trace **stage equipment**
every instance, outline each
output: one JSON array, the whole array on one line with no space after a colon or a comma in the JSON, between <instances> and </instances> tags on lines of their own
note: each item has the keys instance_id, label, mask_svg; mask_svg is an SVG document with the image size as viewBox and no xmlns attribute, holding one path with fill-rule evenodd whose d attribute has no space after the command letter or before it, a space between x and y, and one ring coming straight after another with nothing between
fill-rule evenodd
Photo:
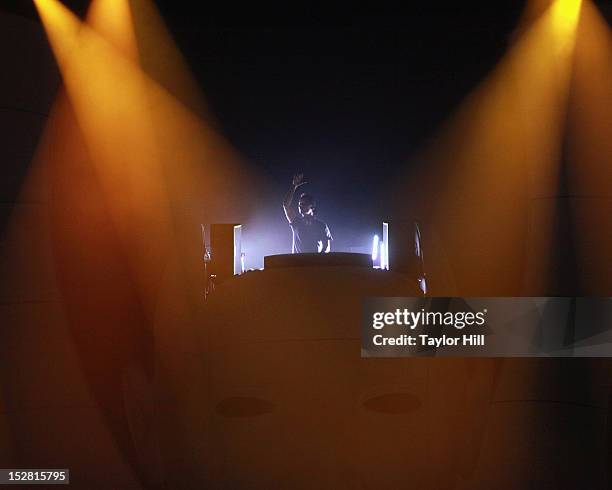
<instances>
[{"instance_id":1,"label":"stage equipment","mask_svg":"<svg viewBox=\"0 0 612 490\"><path fill-rule=\"evenodd\" d=\"M394 238L393 243L390 245L389 234L389 222L383 222L383 241L381 247L381 268L389 270L391 264L394 271L406 274L416 279L420 289L425 296L427 292L426 275L424 257L423 242L419 225L417 221L395 221L393 230Z\"/></svg>"},{"instance_id":2,"label":"stage equipment","mask_svg":"<svg viewBox=\"0 0 612 490\"><path fill-rule=\"evenodd\" d=\"M342 267L361 267L372 268L372 259L370 254L340 252L325 253L327 254L315 253L285 254L264 256L264 269L275 268L298 267L327 267L331 266Z\"/></svg>"},{"instance_id":3,"label":"stage equipment","mask_svg":"<svg viewBox=\"0 0 612 490\"><path fill-rule=\"evenodd\" d=\"M212 224L210 227L210 261L207 266L210 274L214 279L214 284L219 284L233 276L241 274L243 270L242 265L244 259L241 248L242 244L242 224Z\"/></svg>"}]
</instances>

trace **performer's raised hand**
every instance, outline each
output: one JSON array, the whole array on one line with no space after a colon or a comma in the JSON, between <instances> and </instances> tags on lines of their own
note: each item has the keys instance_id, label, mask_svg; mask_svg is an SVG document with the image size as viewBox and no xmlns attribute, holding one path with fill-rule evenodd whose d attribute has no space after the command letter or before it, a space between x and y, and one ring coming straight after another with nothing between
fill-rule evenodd
<instances>
[{"instance_id":1,"label":"performer's raised hand","mask_svg":"<svg viewBox=\"0 0 612 490\"><path fill-rule=\"evenodd\" d=\"M293 187L297 189L299 187L307 183L304 179L303 174L299 173L301 174L298 174L294 175L292 183Z\"/></svg>"}]
</instances>

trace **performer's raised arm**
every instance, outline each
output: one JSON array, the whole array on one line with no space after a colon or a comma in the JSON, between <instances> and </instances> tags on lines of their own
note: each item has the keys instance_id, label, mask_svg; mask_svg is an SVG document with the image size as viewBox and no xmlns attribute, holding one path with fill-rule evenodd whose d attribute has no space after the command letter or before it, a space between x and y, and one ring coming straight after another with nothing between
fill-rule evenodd
<instances>
[{"instance_id":1,"label":"performer's raised arm","mask_svg":"<svg viewBox=\"0 0 612 490\"><path fill-rule=\"evenodd\" d=\"M291 187L285 196L283 203L283 209L285 213L287 219L289 223L292 223L296 215L295 211L291 206L296 189L306 183L303 179L303 174L296 174L293 178Z\"/></svg>"}]
</instances>

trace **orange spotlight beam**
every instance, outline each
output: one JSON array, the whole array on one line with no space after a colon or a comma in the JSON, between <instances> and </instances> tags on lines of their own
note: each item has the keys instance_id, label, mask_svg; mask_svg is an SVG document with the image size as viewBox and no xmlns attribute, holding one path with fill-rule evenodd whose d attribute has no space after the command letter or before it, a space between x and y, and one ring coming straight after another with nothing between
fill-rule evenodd
<instances>
[{"instance_id":1,"label":"orange spotlight beam","mask_svg":"<svg viewBox=\"0 0 612 490\"><path fill-rule=\"evenodd\" d=\"M443 290L437 293L516 295L524 291L523 267L516 265L528 262L527 268L541 272L538 262L532 263L523 243L530 238L526 236L533 197L555 193L558 181L558 164L564 127L571 70L572 53L580 5L580 0L555 0L533 24L524 31L490 76L468 96L457 111L418 158L421 162L416 173L406 177L401 186L411 189L413 208L421 208L420 215L441 235L458 278L458 291ZM549 233L540 230L530 247L538 249L539 261L547 251ZM530 278L528 288L537 288L534 278ZM405 208L405 197L403 202L394 204L396 209ZM550 216L539 221L547 222Z\"/></svg>"}]
</instances>

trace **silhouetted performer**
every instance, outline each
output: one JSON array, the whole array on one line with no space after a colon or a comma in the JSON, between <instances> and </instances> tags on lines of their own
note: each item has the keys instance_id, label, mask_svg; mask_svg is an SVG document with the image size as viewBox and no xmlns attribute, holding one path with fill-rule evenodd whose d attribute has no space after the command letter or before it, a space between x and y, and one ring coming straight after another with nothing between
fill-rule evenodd
<instances>
[{"instance_id":1,"label":"silhouetted performer","mask_svg":"<svg viewBox=\"0 0 612 490\"><path fill-rule=\"evenodd\" d=\"M294 194L297 188L305 184L302 174L298 174L293 177L292 185L283 202L283 208L288 221L292 229L293 235L292 253L328 253L331 248L331 242L333 239L327 224L315 218L316 208L316 204L314 198L310 195L305 193L301 194L298 203L298 214L291 206Z\"/></svg>"}]
</instances>

